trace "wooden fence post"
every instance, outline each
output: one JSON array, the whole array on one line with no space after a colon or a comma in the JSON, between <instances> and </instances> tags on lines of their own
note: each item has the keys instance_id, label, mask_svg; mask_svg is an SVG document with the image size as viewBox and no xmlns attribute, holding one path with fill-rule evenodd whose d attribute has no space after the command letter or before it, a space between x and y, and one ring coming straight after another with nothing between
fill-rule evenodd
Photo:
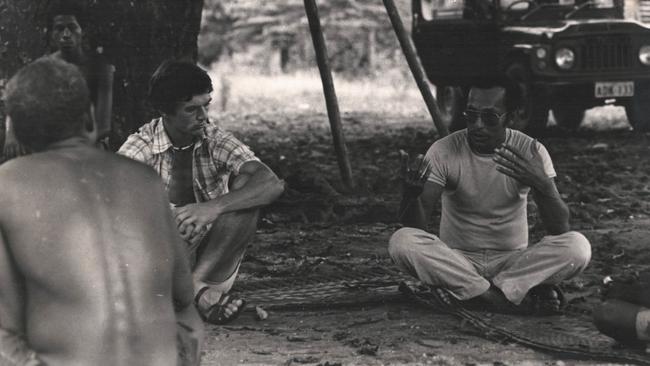
<instances>
[{"instance_id":1,"label":"wooden fence post","mask_svg":"<svg viewBox=\"0 0 650 366\"><path fill-rule=\"evenodd\" d=\"M439 109L429 87L426 82L423 68L419 61L414 47L404 26L393 0L382 0L386 9L394 30L413 76L424 100L428 110L433 120L434 125L440 137L448 136L448 129L442 122Z\"/></svg>"},{"instance_id":2,"label":"wooden fence post","mask_svg":"<svg viewBox=\"0 0 650 366\"><path fill-rule=\"evenodd\" d=\"M331 128L332 136L342 180L343 184L350 191L354 186L347 150L342 132L340 114L336 95L329 64L327 57L327 50L324 37L322 31L317 6L315 0L304 0L305 9L308 21L324 92L328 116Z\"/></svg>"}]
</instances>

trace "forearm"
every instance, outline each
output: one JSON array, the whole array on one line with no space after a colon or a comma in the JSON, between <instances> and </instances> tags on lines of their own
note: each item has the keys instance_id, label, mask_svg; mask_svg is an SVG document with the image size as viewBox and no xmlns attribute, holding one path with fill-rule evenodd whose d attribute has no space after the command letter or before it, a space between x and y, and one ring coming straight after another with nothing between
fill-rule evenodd
<instances>
[{"instance_id":1,"label":"forearm","mask_svg":"<svg viewBox=\"0 0 650 366\"><path fill-rule=\"evenodd\" d=\"M99 81L97 97L97 104L95 110L95 116L97 124L98 133L98 137L101 138L107 135L111 130L111 120L113 100L113 84L114 66L109 64L110 65L104 65Z\"/></svg>"},{"instance_id":2,"label":"forearm","mask_svg":"<svg viewBox=\"0 0 650 366\"><path fill-rule=\"evenodd\" d=\"M97 129L98 137L101 138L105 136L110 133L111 127L111 123L112 95L108 94L103 94L105 95L100 95L100 99L96 107L95 112L95 118L97 122Z\"/></svg>"},{"instance_id":3,"label":"forearm","mask_svg":"<svg viewBox=\"0 0 650 366\"><path fill-rule=\"evenodd\" d=\"M15 157L24 155L28 153L29 151L25 146L20 143L16 137L15 128L11 119L7 117L6 121L4 146L2 148L0 155L4 155L5 160L11 159Z\"/></svg>"},{"instance_id":4,"label":"forearm","mask_svg":"<svg viewBox=\"0 0 650 366\"><path fill-rule=\"evenodd\" d=\"M8 330L0 328L0 365L5 365L10 366L14 365L27 366L35 366L44 365L38 358L36 352L29 348L23 336L17 334Z\"/></svg>"},{"instance_id":5,"label":"forearm","mask_svg":"<svg viewBox=\"0 0 650 366\"><path fill-rule=\"evenodd\" d=\"M400 204L399 215L400 215L398 219L404 226L418 228L426 231L427 219L424 208L421 201L419 197L415 198L411 198L403 197Z\"/></svg>"},{"instance_id":6,"label":"forearm","mask_svg":"<svg viewBox=\"0 0 650 366\"><path fill-rule=\"evenodd\" d=\"M568 207L562 199L554 184L547 184L549 185L544 185L539 188L533 188L533 197L537 205L540 216L548 232L553 235L559 235L569 231L569 217L570 215Z\"/></svg>"},{"instance_id":7,"label":"forearm","mask_svg":"<svg viewBox=\"0 0 650 366\"><path fill-rule=\"evenodd\" d=\"M405 226L426 230L435 207L438 203L445 187L431 182L426 182L421 193L416 198L404 191L402 193L402 201L400 205L399 218L398 220Z\"/></svg>"},{"instance_id":8,"label":"forearm","mask_svg":"<svg viewBox=\"0 0 650 366\"><path fill-rule=\"evenodd\" d=\"M17 143L17 140L15 134L13 123L9 117L5 121L5 144L10 143Z\"/></svg>"},{"instance_id":9,"label":"forearm","mask_svg":"<svg viewBox=\"0 0 650 366\"><path fill-rule=\"evenodd\" d=\"M213 209L220 214L265 206L276 200L284 191L284 182L276 177L274 174L270 174L264 171L261 171L251 175L250 177L242 187L233 189L226 194L214 200L208 201L205 203L212 205Z\"/></svg>"}]
</instances>

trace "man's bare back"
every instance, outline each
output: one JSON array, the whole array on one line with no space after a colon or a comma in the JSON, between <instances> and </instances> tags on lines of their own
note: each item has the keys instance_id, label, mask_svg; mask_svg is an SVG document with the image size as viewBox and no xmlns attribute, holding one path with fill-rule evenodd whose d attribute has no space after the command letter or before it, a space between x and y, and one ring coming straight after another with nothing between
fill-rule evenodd
<instances>
[{"instance_id":1,"label":"man's bare back","mask_svg":"<svg viewBox=\"0 0 650 366\"><path fill-rule=\"evenodd\" d=\"M0 309L0 319L3 329L23 334L27 343L40 359L50 365L176 365L176 319L173 302L182 309L192 303L192 289L190 272L181 255L180 238L177 232L157 174L145 166L125 158L92 148L79 139L62 141L46 152L19 158L0 167L0 232L0 293L3 297L12 291L17 299L7 315ZM196 320L196 314L189 315Z\"/></svg>"}]
</instances>

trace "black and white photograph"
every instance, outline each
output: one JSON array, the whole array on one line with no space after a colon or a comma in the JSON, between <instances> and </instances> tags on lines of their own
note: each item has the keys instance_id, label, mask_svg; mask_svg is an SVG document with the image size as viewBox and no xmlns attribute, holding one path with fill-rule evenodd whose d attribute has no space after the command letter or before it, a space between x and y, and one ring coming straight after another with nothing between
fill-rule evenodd
<instances>
[{"instance_id":1,"label":"black and white photograph","mask_svg":"<svg viewBox=\"0 0 650 366\"><path fill-rule=\"evenodd\" d=\"M650 163L650 55L650 0L0 0L0 366L287 366L402 365L479 366L650 365Z\"/></svg>"}]
</instances>

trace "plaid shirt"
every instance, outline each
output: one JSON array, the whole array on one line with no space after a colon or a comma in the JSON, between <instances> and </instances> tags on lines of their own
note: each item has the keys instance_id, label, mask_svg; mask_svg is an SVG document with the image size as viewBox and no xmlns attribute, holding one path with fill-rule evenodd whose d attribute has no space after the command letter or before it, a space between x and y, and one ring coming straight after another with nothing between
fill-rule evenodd
<instances>
[{"instance_id":1,"label":"plaid shirt","mask_svg":"<svg viewBox=\"0 0 650 366\"><path fill-rule=\"evenodd\" d=\"M249 161L259 161L252 151L230 133L220 129L210 122L205 128L204 136L193 147L192 175L194 195L197 202L203 202L214 199L228 192L228 182L231 174L237 175L242 165ZM171 180L171 172L173 157L172 143L164 129L162 118L157 118L141 127L137 133L132 134L120 148L118 153L151 166L162 178L165 187L168 191Z\"/></svg>"}]
</instances>

